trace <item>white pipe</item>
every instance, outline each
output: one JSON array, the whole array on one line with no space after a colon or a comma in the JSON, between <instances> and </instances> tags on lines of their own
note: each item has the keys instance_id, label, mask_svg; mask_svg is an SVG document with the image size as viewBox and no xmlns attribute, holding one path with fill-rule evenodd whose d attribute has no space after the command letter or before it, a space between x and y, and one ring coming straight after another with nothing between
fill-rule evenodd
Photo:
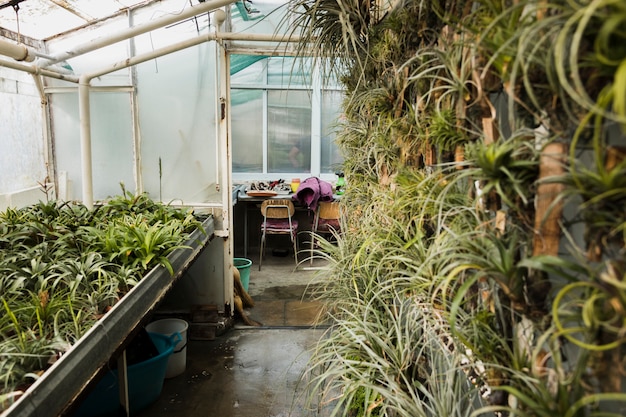
<instances>
[{"instance_id":1,"label":"white pipe","mask_svg":"<svg viewBox=\"0 0 626 417\"><path fill-rule=\"evenodd\" d=\"M232 189L229 135L229 114L228 95L229 85L228 81L229 69L229 62L227 53L221 40L217 44L217 63L218 90L216 91L218 111L218 117L216 121L218 125L218 135L216 139L217 143L221 176L220 180L222 199L222 228L224 236L223 245L223 258L224 272L223 279L225 304L231 307L230 315L234 314L234 295L233 274L234 244L231 232L233 228L232 209ZM225 12L220 10L215 12L215 19L217 23L217 32L222 30L227 17Z\"/></svg>"},{"instance_id":2,"label":"white pipe","mask_svg":"<svg viewBox=\"0 0 626 417\"><path fill-rule=\"evenodd\" d=\"M35 52L31 49L23 45L16 44L0 39L0 54L7 56L14 59L18 61L24 61L31 62L35 60Z\"/></svg>"},{"instance_id":3,"label":"white pipe","mask_svg":"<svg viewBox=\"0 0 626 417\"><path fill-rule=\"evenodd\" d=\"M41 75L66 81L76 83L78 83L79 79L76 75L63 74L49 69L46 69L35 66L12 61L0 60L0 66L16 70L21 71L35 75Z\"/></svg>"},{"instance_id":4,"label":"white pipe","mask_svg":"<svg viewBox=\"0 0 626 417\"><path fill-rule=\"evenodd\" d=\"M135 194L141 194L144 192L143 177L141 173L142 163L142 156L141 152L142 140L139 117L139 105L137 95L137 89L133 88L130 92L130 99L132 122L133 161L133 175L135 182ZM131 67L129 74L131 78L131 86L137 86L137 71L135 67ZM136 48L135 39L131 38L128 44L130 57L136 55ZM128 13L127 15L129 28L130 27L134 26L134 13Z\"/></svg>"},{"instance_id":5,"label":"white pipe","mask_svg":"<svg viewBox=\"0 0 626 417\"><path fill-rule=\"evenodd\" d=\"M214 156L215 172L217 187L219 187L222 181L221 174L221 168L219 163L220 157L219 148L220 126L219 122L221 106L218 99L215 103L215 145L216 151ZM214 67L215 71L214 76L214 91L216 96L218 96L220 80L218 63L220 62L221 46L218 44L215 45L215 61ZM226 15L216 11L214 16L215 20L218 24L217 29L219 29L222 25L221 21Z\"/></svg>"},{"instance_id":6,"label":"white pipe","mask_svg":"<svg viewBox=\"0 0 626 417\"><path fill-rule=\"evenodd\" d=\"M114 44L165 26L179 22L230 4L237 0L213 0L200 3L190 7L178 14L170 14L157 19L152 20L143 24L120 31L112 35L98 38L81 45L76 46L73 50L59 53L52 55L53 60L38 58L36 62L37 66L47 66Z\"/></svg>"},{"instance_id":7,"label":"white pipe","mask_svg":"<svg viewBox=\"0 0 626 417\"><path fill-rule=\"evenodd\" d=\"M93 209L93 190L92 167L91 142L90 104L90 79L81 75L79 82L79 110L80 126L81 152L82 190L82 196L83 204L89 209Z\"/></svg>"},{"instance_id":8,"label":"white pipe","mask_svg":"<svg viewBox=\"0 0 626 417\"><path fill-rule=\"evenodd\" d=\"M230 74L229 70L230 64L229 55L222 46L222 78L221 82L224 88L223 103L225 107L225 119L221 122L222 142L225 148L221 153L221 160L224 175L226 178L222 185L224 208L224 222L228 225L228 237L224 243L225 259L227 265L232 265L234 257L234 236L233 232L234 228L232 192L232 153L230 107ZM233 275L232 267L228 274L225 278L227 299L232 307L234 309L234 301L233 296L234 292Z\"/></svg>"},{"instance_id":9,"label":"white pipe","mask_svg":"<svg viewBox=\"0 0 626 417\"><path fill-rule=\"evenodd\" d=\"M253 41L278 42L300 42L303 37L295 35L290 36L286 35L262 34L256 34L221 32L215 34L216 37L221 40L230 40Z\"/></svg>"},{"instance_id":10,"label":"white pipe","mask_svg":"<svg viewBox=\"0 0 626 417\"><path fill-rule=\"evenodd\" d=\"M44 158L44 163L46 168L47 182L52 181L54 184L55 196L58 200L58 182L54 173L54 165L50 163L51 159L50 148L50 126L48 114L49 114L48 109L49 101L45 93L43 82L41 77L33 74L33 79L41 98L41 108L42 120L46 123L43 132Z\"/></svg>"},{"instance_id":11,"label":"white pipe","mask_svg":"<svg viewBox=\"0 0 626 417\"><path fill-rule=\"evenodd\" d=\"M208 33L203 35L150 51L115 63L111 65L85 75L90 79L96 78L104 75L113 72L154 59L184 49L214 40L236 40L259 41L286 42L298 42L300 37L285 38L284 36L280 36L261 34L248 35L242 34L218 33Z\"/></svg>"}]
</instances>

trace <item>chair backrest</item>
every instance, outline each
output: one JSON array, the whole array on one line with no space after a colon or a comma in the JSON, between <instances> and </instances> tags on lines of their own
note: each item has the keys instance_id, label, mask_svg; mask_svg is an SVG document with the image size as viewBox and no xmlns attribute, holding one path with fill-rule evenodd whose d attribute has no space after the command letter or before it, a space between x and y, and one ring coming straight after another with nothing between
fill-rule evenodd
<instances>
[{"instance_id":1,"label":"chair backrest","mask_svg":"<svg viewBox=\"0 0 626 417\"><path fill-rule=\"evenodd\" d=\"M264 217L272 219L284 219L292 217L295 212L295 207L292 201L288 199L267 199L262 202L261 208L261 212Z\"/></svg>"},{"instance_id":2,"label":"chair backrest","mask_svg":"<svg viewBox=\"0 0 626 417\"><path fill-rule=\"evenodd\" d=\"M318 218L326 220L336 219L340 219L340 209L339 202L335 201L330 202L326 201L320 201L318 209Z\"/></svg>"}]
</instances>

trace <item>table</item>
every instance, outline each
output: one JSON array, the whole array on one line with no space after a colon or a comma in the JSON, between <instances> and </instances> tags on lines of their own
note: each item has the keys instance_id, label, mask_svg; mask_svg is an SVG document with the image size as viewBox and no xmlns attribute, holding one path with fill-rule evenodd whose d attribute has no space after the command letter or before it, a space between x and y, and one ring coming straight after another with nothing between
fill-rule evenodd
<instances>
[{"instance_id":1,"label":"table","mask_svg":"<svg viewBox=\"0 0 626 417\"><path fill-rule=\"evenodd\" d=\"M256 204L262 202L267 199L291 199L294 194L293 193L285 194L278 194L274 196L250 196L246 194L245 190L240 189L237 198L237 203L241 202L247 205L244 210L244 258L247 258L248 254L248 205L252 203ZM297 205L295 201L293 205Z\"/></svg>"},{"instance_id":2,"label":"table","mask_svg":"<svg viewBox=\"0 0 626 417\"><path fill-rule=\"evenodd\" d=\"M247 258L248 254L248 228L249 224L248 217L248 205L254 203L260 203L268 199L289 199L293 201L296 210L305 211L309 211L309 209L298 204L297 201L292 200L294 193L284 194L279 194L272 196L250 196L246 194L245 187L237 188L237 198L232 200L246 204L244 211L244 258ZM341 199L341 195L333 194L333 200L337 201Z\"/></svg>"}]
</instances>

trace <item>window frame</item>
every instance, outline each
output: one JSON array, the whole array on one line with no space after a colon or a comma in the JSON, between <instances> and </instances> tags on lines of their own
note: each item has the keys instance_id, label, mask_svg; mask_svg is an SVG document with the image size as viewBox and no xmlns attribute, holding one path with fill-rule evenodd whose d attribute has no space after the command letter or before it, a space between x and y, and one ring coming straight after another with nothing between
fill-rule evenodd
<instances>
[{"instance_id":1,"label":"window frame","mask_svg":"<svg viewBox=\"0 0 626 417\"><path fill-rule=\"evenodd\" d=\"M249 83L238 83L231 78L230 90L257 90L262 92L262 166L263 172L242 172L232 171L233 182L274 180L280 178L287 180L294 178L299 178L303 179L314 176L325 180L332 181L336 180L336 175L332 173L321 173L321 148L322 126L321 113L322 95L324 91L340 92L344 90L340 87L335 85L329 86L322 86L320 74L316 67L311 70L311 85L299 84L268 84L268 75L269 59L283 57L268 57L263 66L263 82ZM311 162L310 172L294 172L268 173L268 94L270 90L307 91L311 96ZM233 137L232 138L233 146L237 146Z\"/></svg>"}]
</instances>

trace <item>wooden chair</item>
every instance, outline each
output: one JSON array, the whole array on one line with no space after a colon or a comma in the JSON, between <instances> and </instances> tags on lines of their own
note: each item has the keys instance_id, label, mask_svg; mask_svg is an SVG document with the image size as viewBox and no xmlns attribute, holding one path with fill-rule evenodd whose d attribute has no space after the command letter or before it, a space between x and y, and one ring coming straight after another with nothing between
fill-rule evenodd
<instances>
[{"instance_id":1,"label":"wooden chair","mask_svg":"<svg viewBox=\"0 0 626 417\"><path fill-rule=\"evenodd\" d=\"M341 233L340 218L340 209L339 202L335 201L320 201L316 210L314 220L312 227L312 232L310 254L310 264L313 265L313 255L316 237L318 235L332 235Z\"/></svg>"},{"instance_id":2,"label":"wooden chair","mask_svg":"<svg viewBox=\"0 0 626 417\"><path fill-rule=\"evenodd\" d=\"M261 213L263 217L263 221L261 225L261 238L260 253L259 270L261 270L262 262L264 256L266 240L267 235L289 235L293 246L296 265L298 265L297 237L298 227L298 220L292 218L295 213L295 207L291 200L287 199L269 199L262 202L261 207Z\"/></svg>"}]
</instances>

